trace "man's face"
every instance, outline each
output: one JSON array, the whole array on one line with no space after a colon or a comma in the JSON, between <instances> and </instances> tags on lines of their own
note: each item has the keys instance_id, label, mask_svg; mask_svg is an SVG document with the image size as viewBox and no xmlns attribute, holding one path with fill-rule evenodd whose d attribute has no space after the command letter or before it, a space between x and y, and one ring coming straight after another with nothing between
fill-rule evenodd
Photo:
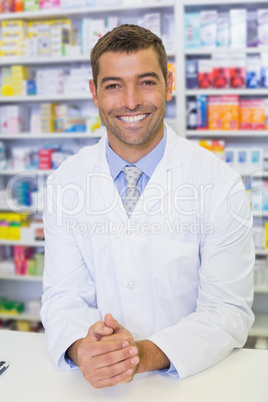
<instances>
[{"instance_id":1,"label":"man's face","mask_svg":"<svg viewBox=\"0 0 268 402\"><path fill-rule=\"evenodd\" d=\"M163 121L165 114L166 102L172 98L172 74L168 73L166 86L156 52L152 49L146 49L131 54L108 52L103 54L99 60L99 74L97 80L97 91L96 89L93 80L90 80L90 87L93 97L95 106L99 108L100 117L107 130L108 137L111 145L116 153L118 147L127 146L133 147L138 146L150 150L152 143L157 144L162 137L164 132Z\"/></svg>"}]
</instances>

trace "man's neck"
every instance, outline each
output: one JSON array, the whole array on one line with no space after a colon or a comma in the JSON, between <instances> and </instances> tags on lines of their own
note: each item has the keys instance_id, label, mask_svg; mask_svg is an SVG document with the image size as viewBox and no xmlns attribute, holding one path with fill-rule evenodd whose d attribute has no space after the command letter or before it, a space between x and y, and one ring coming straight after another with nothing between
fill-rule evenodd
<instances>
[{"instance_id":1,"label":"man's neck","mask_svg":"<svg viewBox=\"0 0 268 402\"><path fill-rule=\"evenodd\" d=\"M131 164L135 163L151 152L159 143L162 139L164 134L164 129L163 134L154 138L155 139L150 139L150 142L139 145L131 145L123 143L117 139L113 136L108 135L109 144L113 151L119 155L122 159Z\"/></svg>"}]
</instances>

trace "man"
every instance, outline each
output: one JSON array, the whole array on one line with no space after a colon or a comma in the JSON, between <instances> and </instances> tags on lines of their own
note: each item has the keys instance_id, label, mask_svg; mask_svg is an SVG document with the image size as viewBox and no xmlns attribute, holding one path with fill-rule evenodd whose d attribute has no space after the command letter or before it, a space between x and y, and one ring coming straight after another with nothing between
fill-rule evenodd
<instances>
[{"instance_id":1,"label":"man","mask_svg":"<svg viewBox=\"0 0 268 402\"><path fill-rule=\"evenodd\" d=\"M254 261L254 251L250 234L251 216L242 183L238 175L207 151L177 136L164 124L165 102L172 99L172 74L167 69L167 57L161 40L148 30L132 25L123 25L108 33L99 40L91 54L93 77L90 86L94 102L107 133L97 145L86 147L65 162L48 181L46 211L44 215L46 246L42 317L52 358L60 368L79 367L88 381L97 389L130 381L135 373L154 370L161 370L178 378L184 378L207 368L223 359L235 348L243 346L254 317L250 309L253 296L252 270Z\"/></svg>"}]
</instances>

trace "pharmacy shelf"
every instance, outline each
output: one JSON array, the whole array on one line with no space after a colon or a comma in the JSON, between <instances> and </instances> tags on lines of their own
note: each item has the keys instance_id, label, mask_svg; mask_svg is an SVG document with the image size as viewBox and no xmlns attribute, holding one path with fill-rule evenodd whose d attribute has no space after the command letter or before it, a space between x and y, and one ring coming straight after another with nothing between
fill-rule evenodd
<instances>
[{"instance_id":1,"label":"pharmacy shelf","mask_svg":"<svg viewBox=\"0 0 268 402\"><path fill-rule=\"evenodd\" d=\"M255 254L259 256L268 256L268 248L267 250L263 249L255 249Z\"/></svg>"},{"instance_id":2,"label":"pharmacy shelf","mask_svg":"<svg viewBox=\"0 0 268 402\"><path fill-rule=\"evenodd\" d=\"M89 63L89 55L84 56L82 55L78 55L80 56L69 57L65 56L57 57L38 57L34 58L22 57L17 57L5 58L3 57L0 61L0 66L17 65L24 65L55 64L74 63L78 62L80 63L85 62Z\"/></svg>"},{"instance_id":3,"label":"pharmacy shelf","mask_svg":"<svg viewBox=\"0 0 268 402\"><path fill-rule=\"evenodd\" d=\"M18 57L6 58L2 57L0 61L0 67L2 66L19 65L32 65L57 64L84 63L89 63L90 56L88 55L76 55L78 56L67 57L69 56L53 57L52 56L42 57L31 58L25 57ZM167 55L170 58L175 57L175 56L174 52L168 52Z\"/></svg>"},{"instance_id":4,"label":"pharmacy shelf","mask_svg":"<svg viewBox=\"0 0 268 402\"><path fill-rule=\"evenodd\" d=\"M43 240L29 241L17 240L19 241L11 240L5 240L1 239L0 241L0 245L8 245L13 246L18 245L32 247L43 247L45 246L45 242Z\"/></svg>"},{"instance_id":5,"label":"pharmacy shelf","mask_svg":"<svg viewBox=\"0 0 268 402\"><path fill-rule=\"evenodd\" d=\"M257 217L259 218L263 217L267 218L268 216L268 211L252 211L252 215L253 217Z\"/></svg>"},{"instance_id":6,"label":"pharmacy shelf","mask_svg":"<svg viewBox=\"0 0 268 402\"><path fill-rule=\"evenodd\" d=\"M34 170L28 169L30 170L12 169L6 169L4 170L0 170L0 176L11 176L15 175L28 176L32 177L34 175L49 175L55 171L56 170L49 169L45 170Z\"/></svg>"},{"instance_id":7,"label":"pharmacy shelf","mask_svg":"<svg viewBox=\"0 0 268 402\"><path fill-rule=\"evenodd\" d=\"M97 135L90 132L67 132L69 133L63 132L53 132L49 133L29 133L7 134L0 134L0 140L5 139L3 140L8 140L29 139L29 140L36 139L49 139L53 138L68 139L90 139L88 138L99 139L101 136L101 134Z\"/></svg>"},{"instance_id":8,"label":"pharmacy shelf","mask_svg":"<svg viewBox=\"0 0 268 402\"><path fill-rule=\"evenodd\" d=\"M203 137L214 138L235 137L240 137L244 138L245 137L250 138L267 137L268 139L268 130L214 130L186 130L186 137L188 138Z\"/></svg>"},{"instance_id":9,"label":"pharmacy shelf","mask_svg":"<svg viewBox=\"0 0 268 402\"><path fill-rule=\"evenodd\" d=\"M242 177L251 176L253 178L268 178L268 171L266 171L260 170L260 171L252 173L253 172L238 172Z\"/></svg>"},{"instance_id":10,"label":"pharmacy shelf","mask_svg":"<svg viewBox=\"0 0 268 402\"><path fill-rule=\"evenodd\" d=\"M174 6L174 0L166 0L168 1L156 2L151 2L143 3L133 2L133 4L128 4L124 5L120 4L112 6L98 7L86 7L66 9L57 8L49 9L44 9L37 11L28 12L8 13L0 14L0 20L15 20L19 19L30 20L40 20L50 18L57 18L62 17L66 18L74 16L85 16L85 14L98 14L102 13L107 14L113 12L119 12L126 11L147 9L152 10L157 9L170 8Z\"/></svg>"},{"instance_id":11,"label":"pharmacy shelf","mask_svg":"<svg viewBox=\"0 0 268 402\"><path fill-rule=\"evenodd\" d=\"M233 88L219 89L215 88L213 89L197 89L185 90L185 94L186 96L207 95L239 95L243 96L258 95L256 96L268 95L268 89L264 88L248 89L231 89Z\"/></svg>"},{"instance_id":12,"label":"pharmacy shelf","mask_svg":"<svg viewBox=\"0 0 268 402\"><path fill-rule=\"evenodd\" d=\"M221 2L217 2L214 0L183 0L184 5L187 6L198 6L211 5L215 6L215 4L216 2L216 5L225 4L231 5L235 4L236 6L239 4L239 0L228 0L223 3L220 1ZM252 0L243 0L243 6L246 4L252 5ZM267 5L267 0L257 0L256 3L266 3Z\"/></svg>"},{"instance_id":13,"label":"pharmacy shelf","mask_svg":"<svg viewBox=\"0 0 268 402\"><path fill-rule=\"evenodd\" d=\"M24 313L16 315L12 314L2 313L0 313L0 318L4 320L11 320L9 319L16 320L20 320L31 321L35 322L36 321L40 321L40 315L35 315Z\"/></svg>"},{"instance_id":14,"label":"pharmacy shelf","mask_svg":"<svg viewBox=\"0 0 268 402\"><path fill-rule=\"evenodd\" d=\"M263 53L263 52L267 53L268 52L268 48L266 45L265 47L261 47L235 48L225 48L221 47L207 48L185 49L185 55L198 55L217 54L234 54L238 53L253 54Z\"/></svg>"},{"instance_id":15,"label":"pharmacy shelf","mask_svg":"<svg viewBox=\"0 0 268 402\"><path fill-rule=\"evenodd\" d=\"M255 319L255 321L252 327L249 332L249 336L258 337L268 337L268 314L256 314Z\"/></svg>"},{"instance_id":16,"label":"pharmacy shelf","mask_svg":"<svg viewBox=\"0 0 268 402\"><path fill-rule=\"evenodd\" d=\"M254 291L254 293L263 294L268 294L268 286L255 286Z\"/></svg>"},{"instance_id":17,"label":"pharmacy shelf","mask_svg":"<svg viewBox=\"0 0 268 402\"><path fill-rule=\"evenodd\" d=\"M42 282L43 278L38 276L22 275L12 275L4 274L0 273L0 280L12 280L17 281L34 282Z\"/></svg>"},{"instance_id":18,"label":"pharmacy shelf","mask_svg":"<svg viewBox=\"0 0 268 402\"><path fill-rule=\"evenodd\" d=\"M26 96L0 96L0 103L5 103L3 104L12 103L35 102L39 102L60 101L66 101L71 100L69 101L82 100L88 100L92 99L92 97L91 93L83 93L79 94L66 94L56 95L42 96L38 95Z\"/></svg>"},{"instance_id":19,"label":"pharmacy shelf","mask_svg":"<svg viewBox=\"0 0 268 402\"><path fill-rule=\"evenodd\" d=\"M1 206L0 204L0 211L3 212L9 212L20 213L35 214L39 214L43 213L43 207L41 208L39 208L35 206L25 207L27 206L18 206L12 205L12 207L8 207L8 205ZM12 204L15 204L15 201L12 201ZM2 243L2 239L0 242L0 246Z\"/></svg>"}]
</instances>

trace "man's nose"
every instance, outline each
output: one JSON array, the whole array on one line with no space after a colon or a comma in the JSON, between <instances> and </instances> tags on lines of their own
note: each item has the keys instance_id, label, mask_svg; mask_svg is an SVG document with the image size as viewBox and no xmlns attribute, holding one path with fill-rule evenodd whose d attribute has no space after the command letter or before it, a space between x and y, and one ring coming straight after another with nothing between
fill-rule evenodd
<instances>
[{"instance_id":1,"label":"man's nose","mask_svg":"<svg viewBox=\"0 0 268 402\"><path fill-rule=\"evenodd\" d=\"M136 86L132 85L134 86L127 86L124 91L123 94L121 102L122 102L122 106L124 106L131 110L133 110L142 103L141 95L139 90Z\"/></svg>"}]
</instances>

